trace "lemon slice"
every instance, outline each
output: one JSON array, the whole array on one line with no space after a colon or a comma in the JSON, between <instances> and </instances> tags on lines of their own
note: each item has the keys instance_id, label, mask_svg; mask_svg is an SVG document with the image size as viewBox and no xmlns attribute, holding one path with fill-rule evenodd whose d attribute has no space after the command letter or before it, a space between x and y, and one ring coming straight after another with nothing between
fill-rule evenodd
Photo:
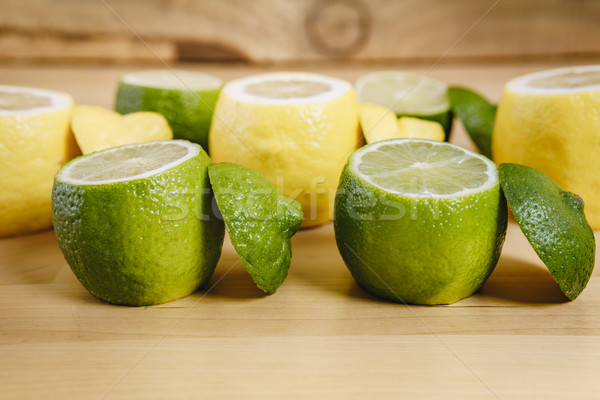
<instances>
[{"instance_id":1,"label":"lemon slice","mask_svg":"<svg viewBox=\"0 0 600 400\"><path fill-rule=\"evenodd\" d=\"M438 122L411 117L399 117L397 123L399 133L398 138L409 138L426 139L440 141L444 141L445 135L443 128Z\"/></svg>"},{"instance_id":2,"label":"lemon slice","mask_svg":"<svg viewBox=\"0 0 600 400\"><path fill-rule=\"evenodd\" d=\"M2 164L0 168L0 205L0 236L19 234L47 228L51 225L50 194L54 175L59 167L79 152L69 128L69 123L73 101L70 94L33 88L9 86L0 86L0 158Z\"/></svg>"},{"instance_id":3,"label":"lemon slice","mask_svg":"<svg viewBox=\"0 0 600 400\"><path fill-rule=\"evenodd\" d=\"M598 168L598 151L600 144L600 65L590 65L555 69L533 73L514 79L506 84L497 112L492 141L494 160L498 163L512 163L523 164L540 170L546 174L564 190L576 193L582 197L586 205L585 213L590 225L593 229L600 229L600 176L597 172Z\"/></svg>"},{"instance_id":4,"label":"lemon slice","mask_svg":"<svg viewBox=\"0 0 600 400\"><path fill-rule=\"evenodd\" d=\"M232 162L260 171L278 190L279 194L297 200L302 206L305 219L303 226L317 225L329 221L332 215L334 195L341 171L348 155L363 142L358 123L358 104L353 88L347 81L316 74L289 72L281 72L252 76L232 81L225 85L218 100L209 139L210 154L215 162Z\"/></svg>"}]
</instances>

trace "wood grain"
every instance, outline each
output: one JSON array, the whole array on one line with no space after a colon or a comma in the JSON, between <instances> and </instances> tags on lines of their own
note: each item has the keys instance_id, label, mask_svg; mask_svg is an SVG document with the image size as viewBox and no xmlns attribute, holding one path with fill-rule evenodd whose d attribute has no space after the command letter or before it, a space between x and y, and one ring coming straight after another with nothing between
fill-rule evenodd
<instances>
[{"instance_id":1,"label":"wood grain","mask_svg":"<svg viewBox=\"0 0 600 400\"><path fill-rule=\"evenodd\" d=\"M600 363L600 272L595 272L587 288L576 301L568 302L516 225L511 221L503 253L495 272L476 295L452 305L431 307L407 306L378 300L355 285L337 250L331 224L299 232L293 239L293 257L289 277L275 295L263 296L243 270L228 238L215 275L204 289L186 298L160 306L135 308L108 305L90 296L76 280L58 249L52 230L25 236L0 239L0 399L182 399L215 398L240 399L320 398L501 399L598 399ZM4 83L47 87L71 92L77 101L110 107L119 75L145 66L122 68L0 66ZM447 82L474 86L496 101L507 78L555 64L512 64L508 65L465 65L433 68L430 74ZM227 79L264 71L269 68L228 65L193 68ZM352 80L375 67L332 64L307 69ZM458 123L451 141L472 147Z\"/></svg>"},{"instance_id":2,"label":"wood grain","mask_svg":"<svg viewBox=\"0 0 600 400\"><path fill-rule=\"evenodd\" d=\"M435 0L252 0L191 1L183 0L110 0L95 1L55 0L51 2L43 0L4 0L0 17L0 60L109 61L195 61L234 60L261 63L287 63L299 61L338 59L365 60L435 60L441 57L452 59L476 58L511 59L526 57L600 56L600 43L597 38L600 34L600 2L593 0L570 1L566 0L467 0L457 1Z\"/></svg>"}]
</instances>

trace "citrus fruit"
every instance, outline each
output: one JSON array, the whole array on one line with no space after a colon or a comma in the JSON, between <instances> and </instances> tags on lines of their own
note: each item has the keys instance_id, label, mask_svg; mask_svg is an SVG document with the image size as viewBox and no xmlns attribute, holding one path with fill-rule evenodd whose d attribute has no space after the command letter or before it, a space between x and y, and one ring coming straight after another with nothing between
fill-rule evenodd
<instances>
[{"instance_id":1,"label":"citrus fruit","mask_svg":"<svg viewBox=\"0 0 600 400\"><path fill-rule=\"evenodd\" d=\"M440 141L445 141L445 134L443 128L438 122L411 117L399 117L397 123L399 134L396 138L409 138L426 139Z\"/></svg>"},{"instance_id":2,"label":"citrus fruit","mask_svg":"<svg viewBox=\"0 0 600 400\"><path fill-rule=\"evenodd\" d=\"M209 165L209 176L217 204L224 221L232 243L245 267L258 287L268 294L273 294L283 282L287 275L291 260L291 246L290 239L300 227L303 219L302 207L296 201L277 194L277 191L266 178L257 171L232 163L220 163Z\"/></svg>"},{"instance_id":3,"label":"citrus fruit","mask_svg":"<svg viewBox=\"0 0 600 400\"><path fill-rule=\"evenodd\" d=\"M121 146L78 157L62 167L56 175L52 195L52 216L58 244L73 272L87 290L98 298L110 303L137 306L159 304L189 295L209 279L219 258L224 235L224 224L212 213L212 197L207 170L211 161L199 145L180 140L171 140Z\"/></svg>"},{"instance_id":4,"label":"citrus fruit","mask_svg":"<svg viewBox=\"0 0 600 400\"><path fill-rule=\"evenodd\" d=\"M394 112L383 106L369 103L359 104L359 119L364 138L366 143L371 143L382 140L399 137L399 134L396 115Z\"/></svg>"},{"instance_id":5,"label":"citrus fruit","mask_svg":"<svg viewBox=\"0 0 600 400\"><path fill-rule=\"evenodd\" d=\"M259 171L277 188L279 193L296 200L302 205L305 218L303 226L313 226L329 221L332 213L334 196L340 174L348 154L363 142L358 123L358 104L352 86L345 81L316 74L287 72L280 72L253 76L231 81L223 88L215 109L215 115L210 134L210 148L211 156L215 162L233 162Z\"/></svg>"},{"instance_id":6,"label":"citrus fruit","mask_svg":"<svg viewBox=\"0 0 600 400\"><path fill-rule=\"evenodd\" d=\"M494 160L498 163L514 163L527 165L540 170L550 177L557 185L567 191L576 193L582 197L586 204L585 211L588 222L593 229L600 229L600 174L598 174L598 149L600 149L600 64L590 66L570 67L537 72L514 79L506 84L497 112L492 141Z\"/></svg>"},{"instance_id":7,"label":"citrus fruit","mask_svg":"<svg viewBox=\"0 0 600 400\"><path fill-rule=\"evenodd\" d=\"M87 105L76 105L73 110L71 121L71 127L78 145L84 155L96 151L127 144L147 142L151 141L172 139L173 135L169 124L162 115L154 112L136 112L123 116L116 112L99 107Z\"/></svg>"},{"instance_id":8,"label":"citrus fruit","mask_svg":"<svg viewBox=\"0 0 600 400\"><path fill-rule=\"evenodd\" d=\"M522 165L506 163L499 166L499 176L503 191L516 221L540 258L547 267L563 292L570 300L574 300L585 288L591 276L595 261L595 240L593 232L587 222L584 213L584 204L580 197L573 193L562 191L549 177L539 170Z\"/></svg>"},{"instance_id":9,"label":"citrus fruit","mask_svg":"<svg viewBox=\"0 0 600 400\"><path fill-rule=\"evenodd\" d=\"M491 103L479 94L467 88L457 87L449 87L449 96L453 112L461 121L468 135L482 154L489 158L492 158L492 135L494 127L497 106Z\"/></svg>"},{"instance_id":10,"label":"citrus fruit","mask_svg":"<svg viewBox=\"0 0 600 400\"><path fill-rule=\"evenodd\" d=\"M407 116L430 120L440 123L444 129L447 139L450 133L452 124L452 115L448 95L448 88L445 83L426 76L403 71L377 71L360 77L355 83L356 91L360 102L378 104L392 110L399 116Z\"/></svg>"},{"instance_id":11,"label":"citrus fruit","mask_svg":"<svg viewBox=\"0 0 600 400\"><path fill-rule=\"evenodd\" d=\"M162 114L168 121L176 139L184 139L198 143L206 150L208 149L208 136L214 107L223 83L221 79L200 72L179 70L168 70L164 69L133 72L125 75L121 78L117 92L115 108L117 112L124 114L140 111L153 111Z\"/></svg>"},{"instance_id":12,"label":"citrus fruit","mask_svg":"<svg viewBox=\"0 0 600 400\"><path fill-rule=\"evenodd\" d=\"M0 185L2 189L0 193L0 236L20 234L51 227L51 212L50 195L54 175L62 165L78 153L78 149L69 127L69 123L73 102L72 98L69 94L33 88L10 86L0 86Z\"/></svg>"},{"instance_id":13,"label":"citrus fruit","mask_svg":"<svg viewBox=\"0 0 600 400\"><path fill-rule=\"evenodd\" d=\"M350 157L340 180L340 188L336 197L334 227L337 246L348 268L358 284L373 294L392 301L417 304L449 304L471 295L478 290L494 269L501 251L507 229L507 206L499 184L496 165L489 159L458 146L444 142L416 139L395 139L367 145L355 151Z\"/></svg>"}]
</instances>

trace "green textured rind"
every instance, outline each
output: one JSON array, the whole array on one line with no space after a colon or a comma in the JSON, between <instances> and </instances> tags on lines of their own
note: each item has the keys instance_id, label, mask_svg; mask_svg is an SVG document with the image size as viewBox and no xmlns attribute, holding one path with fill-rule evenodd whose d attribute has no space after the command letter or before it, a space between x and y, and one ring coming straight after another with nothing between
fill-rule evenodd
<instances>
[{"instance_id":1,"label":"green textured rind","mask_svg":"<svg viewBox=\"0 0 600 400\"><path fill-rule=\"evenodd\" d=\"M199 155L163 173L134 181L95 185L73 185L60 180L59 175L55 178L52 194L53 222L59 246L74 273L86 289L98 298L110 303L134 306L154 305L184 297L194 292L210 278L220 257L224 234L223 222L212 213L212 197L207 171L210 160L202 150Z\"/></svg>"},{"instance_id":2,"label":"green textured rind","mask_svg":"<svg viewBox=\"0 0 600 400\"><path fill-rule=\"evenodd\" d=\"M291 245L290 238L298 231L303 219L303 212L299 203L286 197L280 196L268 180L257 171L231 163L220 163L209 166L209 174L216 200L232 242L244 266L258 287L268 294L274 293L286 278L291 260Z\"/></svg>"},{"instance_id":3,"label":"green textured rind","mask_svg":"<svg viewBox=\"0 0 600 400\"><path fill-rule=\"evenodd\" d=\"M397 302L416 304L450 304L473 294L478 290L493 271L500 255L507 229L507 206L499 184L479 194L440 201L433 199L413 199L388 193L349 173L347 164L342 175L334 209L334 227L337 246L348 268L358 284L368 291L380 297Z\"/></svg>"},{"instance_id":4,"label":"green textured rind","mask_svg":"<svg viewBox=\"0 0 600 400\"><path fill-rule=\"evenodd\" d=\"M479 94L469 89L460 87L450 87L448 92L451 105L453 112L461 121L471 139L482 154L491 159L492 157L492 137L495 121L497 106L492 104Z\"/></svg>"},{"instance_id":5,"label":"green textured rind","mask_svg":"<svg viewBox=\"0 0 600 400\"><path fill-rule=\"evenodd\" d=\"M544 173L534 168L516 164L503 163L499 167L499 174L502 187L516 221L540 258L545 264L567 298L573 301L584 290L592 274L595 261L595 240L593 232L585 218L583 201L575 194L563 191Z\"/></svg>"},{"instance_id":6,"label":"green textured rind","mask_svg":"<svg viewBox=\"0 0 600 400\"><path fill-rule=\"evenodd\" d=\"M445 133L445 141L449 140L452 128L453 115L452 111L446 111L435 114L430 115L408 114L400 114L396 113L397 117L412 117L437 122L441 124Z\"/></svg>"},{"instance_id":7,"label":"green textured rind","mask_svg":"<svg viewBox=\"0 0 600 400\"><path fill-rule=\"evenodd\" d=\"M185 139L200 144L208 153L208 137L214 108L221 89L205 90L194 90L168 89L144 87L121 82L117 91L115 108L118 113L125 114L141 111L153 111L162 114L170 124L175 139Z\"/></svg>"}]
</instances>

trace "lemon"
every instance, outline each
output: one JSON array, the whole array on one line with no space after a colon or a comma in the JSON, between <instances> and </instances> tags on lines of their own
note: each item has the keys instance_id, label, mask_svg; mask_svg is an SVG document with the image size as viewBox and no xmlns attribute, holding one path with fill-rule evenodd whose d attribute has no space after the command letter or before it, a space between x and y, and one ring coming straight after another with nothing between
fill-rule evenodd
<instances>
[{"instance_id":1,"label":"lemon","mask_svg":"<svg viewBox=\"0 0 600 400\"><path fill-rule=\"evenodd\" d=\"M514 79L506 84L497 112L492 141L494 160L498 163L511 163L524 164L540 170L546 174L564 190L576 193L582 197L586 204L585 213L590 226L594 229L600 229L600 174L598 174L598 152L600 145L600 65L591 65L556 69L533 73Z\"/></svg>"},{"instance_id":2,"label":"lemon","mask_svg":"<svg viewBox=\"0 0 600 400\"><path fill-rule=\"evenodd\" d=\"M258 287L268 294L274 293L286 278L291 262L291 238L299 228L303 219L303 214L300 204L293 200L277 194L276 190L265 177L257 171L232 163L221 163L209 165L209 176L219 210L224 220L232 243L244 266Z\"/></svg>"},{"instance_id":3,"label":"lemon","mask_svg":"<svg viewBox=\"0 0 600 400\"><path fill-rule=\"evenodd\" d=\"M334 196L340 174L349 153L362 143L358 122L358 103L352 86L347 82L334 78L308 73L280 72L253 76L232 81L226 84L221 93L216 106L210 133L210 154L215 162L232 162L260 171L277 189L280 194L298 201L302 206L305 220L302 226L313 226L329 221L332 213Z\"/></svg>"},{"instance_id":4,"label":"lemon","mask_svg":"<svg viewBox=\"0 0 600 400\"><path fill-rule=\"evenodd\" d=\"M78 153L77 146L69 128L69 123L73 101L69 94L39 89L10 86L0 86L0 187L0 236L20 234L51 227L51 213L50 196L54 174L66 162Z\"/></svg>"},{"instance_id":5,"label":"lemon","mask_svg":"<svg viewBox=\"0 0 600 400\"><path fill-rule=\"evenodd\" d=\"M426 139L440 141L444 141L445 135L443 128L438 122L411 117L399 117L397 123L399 134L396 138L411 138Z\"/></svg>"},{"instance_id":6,"label":"lemon","mask_svg":"<svg viewBox=\"0 0 600 400\"><path fill-rule=\"evenodd\" d=\"M381 105L395 112L399 117L404 116L415 117L440 123L444 129L447 140L452 126L452 114L448 96L448 87L444 82L425 76L403 71L391 71L377 71L360 77L355 83L356 92L361 103L371 103Z\"/></svg>"},{"instance_id":7,"label":"lemon","mask_svg":"<svg viewBox=\"0 0 600 400\"><path fill-rule=\"evenodd\" d=\"M151 141L172 139L173 135L167 120L160 114L152 112L137 112L123 116L116 112L99 107L87 105L78 105L74 107L71 119L71 127L77 143L83 154L87 154L96 151L127 144L147 142Z\"/></svg>"},{"instance_id":8,"label":"lemon","mask_svg":"<svg viewBox=\"0 0 600 400\"><path fill-rule=\"evenodd\" d=\"M488 159L458 146L444 142L416 139L395 139L373 143L357 150L351 155L340 180L340 189L336 197L334 227L337 246L348 268L359 285L375 295L397 302L420 304L449 304L471 295L478 290L492 272L500 255L507 228L507 205L501 190L496 165Z\"/></svg>"},{"instance_id":9,"label":"lemon","mask_svg":"<svg viewBox=\"0 0 600 400\"><path fill-rule=\"evenodd\" d=\"M359 105L359 119L364 138L366 143L371 143L382 140L399 137L400 133L398 129L396 114L392 111L385 107L380 105L368 103L363 103Z\"/></svg>"},{"instance_id":10,"label":"lemon","mask_svg":"<svg viewBox=\"0 0 600 400\"><path fill-rule=\"evenodd\" d=\"M117 112L124 114L140 111L151 111L161 113L168 121L176 139L184 139L198 143L206 150L208 149L208 136L213 110L224 81L211 75L193 71L165 69L132 72L125 75L120 80L116 98L115 108Z\"/></svg>"},{"instance_id":11,"label":"lemon","mask_svg":"<svg viewBox=\"0 0 600 400\"><path fill-rule=\"evenodd\" d=\"M199 145L180 140L171 140L128 145L112 148L76 158L62 167L56 175L52 193L53 222L59 246L72 270L83 286L95 296L109 303L136 306L159 304L189 295L209 279L219 258L224 235L223 222L212 213L212 196L207 170L211 161Z\"/></svg>"}]
</instances>

